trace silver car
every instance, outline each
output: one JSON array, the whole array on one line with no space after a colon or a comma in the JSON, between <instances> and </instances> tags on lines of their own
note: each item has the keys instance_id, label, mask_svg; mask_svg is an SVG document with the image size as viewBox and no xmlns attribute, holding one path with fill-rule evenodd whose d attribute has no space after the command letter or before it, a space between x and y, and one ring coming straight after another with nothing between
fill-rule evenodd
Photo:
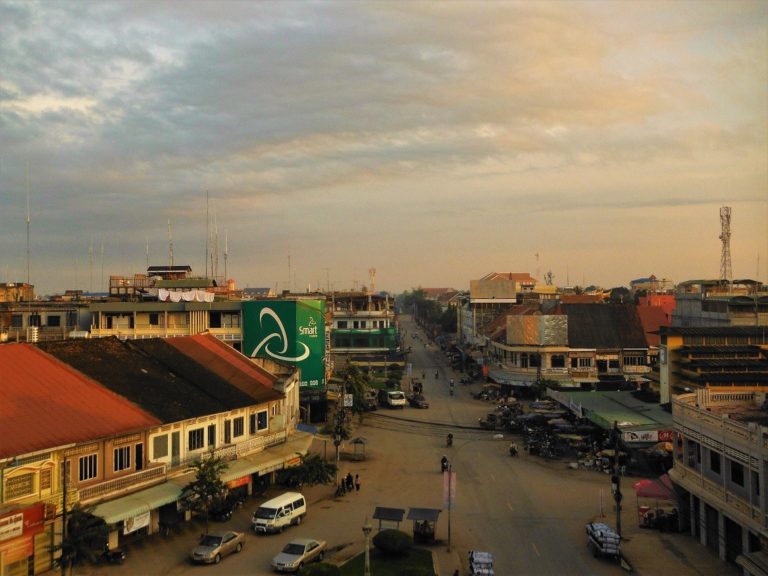
<instances>
[{"instance_id":1,"label":"silver car","mask_svg":"<svg viewBox=\"0 0 768 576\"><path fill-rule=\"evenodd\" d=\"M314 561L321 561L324 557L327 543L321 540L307 539L296 539L289 542L278 555L274 557L271 563L272 568L279 572L295 572L301 569L304 564Z\"/></svg>"},{"instance_id":2,"label":"silver car","mask_svg":"<svg viewBox=\"0 0 768 576\"><path fill-rule=\"evenodd\" d=\"M190 557L193 562L206 564L213 563L218 564L223 557L231 553L236 553L241 551L244 545L245 539L244 533L232 531L212 533L203 536L199 544L191 552Z\"/></svg>"}]
</instances>

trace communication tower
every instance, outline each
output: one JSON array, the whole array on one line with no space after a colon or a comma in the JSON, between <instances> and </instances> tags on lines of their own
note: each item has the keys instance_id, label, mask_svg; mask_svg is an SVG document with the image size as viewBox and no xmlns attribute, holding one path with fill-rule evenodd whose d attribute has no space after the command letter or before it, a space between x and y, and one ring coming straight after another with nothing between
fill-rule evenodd
<instances>
[{"instance_id":1,"label":"communication tower","mask_svg":"<svg viewBox=\"0 0 768 576\"><path fill-rule=\"evenodd\" d=\"M732 272L730 248L731 228L731 207L723 206L720 210L721 232L719 237L722 243L720 271L720 279L730 283L732 278Z\"/></svg>"},{"instance_id":2,"label":"communication tower","mask_svg":"<svg viewBox=\"0 0 768 576\"><path fill-rule=\"evenodd\" d=\"M369 271L369 294L373 294L375 291L375 283L376 269L374 268L369 268L368 273Z\"/></svg>"}]
</instances>

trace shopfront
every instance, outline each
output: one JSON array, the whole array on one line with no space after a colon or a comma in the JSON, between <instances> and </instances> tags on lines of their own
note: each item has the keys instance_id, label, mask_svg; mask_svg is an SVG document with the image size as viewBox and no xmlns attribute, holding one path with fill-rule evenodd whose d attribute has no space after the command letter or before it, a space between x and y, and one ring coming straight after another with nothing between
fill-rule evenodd
<instances>
[{"instance_id":1,"label":"shopfront","mask_svg":"<svg viewBox=\"0 0 768 576\"><path fill-rule=\"evenodd\" d=\"M0 576L23 576L40 573L50 569L52 543L53 539L53 524L46 525L45 504L37 504L24 508L20 508L11 512L0 515Z\"/></svg>"}]
</instances>

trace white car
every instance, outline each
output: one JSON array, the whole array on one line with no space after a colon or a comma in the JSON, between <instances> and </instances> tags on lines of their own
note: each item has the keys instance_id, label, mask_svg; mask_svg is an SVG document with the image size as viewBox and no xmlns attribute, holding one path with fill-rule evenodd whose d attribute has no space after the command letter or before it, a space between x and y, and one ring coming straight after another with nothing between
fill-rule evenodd
<instances>
[{"instance_id":1,"label":"white car","mask_svg":"<svg viewBox=\"0 0 768 576\"><path fill-rule=\"evenodd\" d=\"M295 572L301 569L304 565L313 561L321 561L324 557L327 543L321 540L307 539L295 539L289 542L278 555L274 557L271 563L272 568L279 572Z\"/></svg>"}]
</instances>

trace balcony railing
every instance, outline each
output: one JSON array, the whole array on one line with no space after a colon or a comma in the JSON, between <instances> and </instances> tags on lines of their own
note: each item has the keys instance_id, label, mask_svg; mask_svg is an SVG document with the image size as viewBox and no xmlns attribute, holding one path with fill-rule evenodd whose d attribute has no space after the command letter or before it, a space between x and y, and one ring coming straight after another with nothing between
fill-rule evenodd
<instances>
[{"instance_id":1,"label":"balcony railing","mask_svg":"<svg viewBox=\"0 0 768 576\"><path fill-rule=\"evenodd\" d=\"M705 493L719 502L722 509L726 511L730 510L732 516L734 512L757 523L763 528L768 527L768 516L762 513L759 507L728 491L720 484L705 477L695 470L676 464L671 472L672 479L692 493L697 494Z\"/></svg>"},{"instance_id":2,"label":"balcony railing","mask_svg":"<svg viewBox=\"0 0 768 576\"><path fill-rule=\"evenodd\" d=\"M130 489L134 489L148 483L157 483L157 481L165 478L166 472L166 465L158 465L151 468L93 485L79 490L79 500L83 502L101 497L108 494L126 491Z\"/></svg>"}]
</instances>

